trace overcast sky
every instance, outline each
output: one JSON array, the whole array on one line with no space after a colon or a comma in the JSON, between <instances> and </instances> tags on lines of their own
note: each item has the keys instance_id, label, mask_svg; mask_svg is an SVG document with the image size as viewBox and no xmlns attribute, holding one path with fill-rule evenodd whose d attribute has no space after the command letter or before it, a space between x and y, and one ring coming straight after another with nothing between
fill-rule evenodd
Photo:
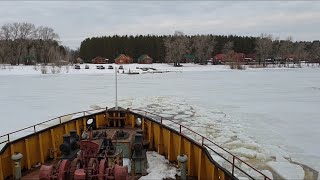
<instances>
[{"instance_id":1,"label":"overcast sky","mask_svg":"<svg viewBox=\"0 0 320 180\"><path fill-rule=\"evenodd\" d=\"M267 1L263 2L259 1L228 1L224 2L220 1L138 1L97 1L93 2L79 1L48 1L44 2L40 1L11 1L13 2L0 1L0 26L6 23L19 22L29 22L38 26L41 25L52 27L59 34L62 44L76 49L84 39L88 37L119 34L119 35L156 34L173 34L176 29L182 31L186 34L209 34L226 35L230 34L239 35L257 36L262 33L267 33L283 39L288 36L292 36L294 40L316 40L320 39L320 2L312 1L303 2L293 1L286 2L282 1Z\"/></svg>"}]
</instances>

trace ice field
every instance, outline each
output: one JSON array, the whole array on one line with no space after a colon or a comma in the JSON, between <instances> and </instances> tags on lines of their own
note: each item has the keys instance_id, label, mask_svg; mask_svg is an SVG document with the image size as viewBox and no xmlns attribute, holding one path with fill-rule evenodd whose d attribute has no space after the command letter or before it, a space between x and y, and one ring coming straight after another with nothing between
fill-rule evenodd
<instances>
[{"instance_id":1,"label":"ice field","mask_svg":"<svg viewBox=\"0 0 320 180\"><path fill-rule=\"evenodd\" d=\"M228 150L268 173L274 172L284 179L312 179L302 167L307 166L317 171L320 171L320 119L320 68L310 67L286 69L249 69L242 71L229 69L225 66L210 66L186 65L175 72L152 74L127 75L123 74L118 74L118 93L119 105L125 108L139 108L153 112L186 125L216 142ZM89 109L95 106L110 107L114 105L114 75L112 70L95 70L93 64L91 69L86 72L84 68L79 71L70 68L69 73L49 74L42 74L31 67L21 66L0 70L0 93L1 135L54 117L73 112ZM176 69L167 65L146 65L162 69ZM134 68L134 64L124 68Z\"/></svg>"}]
</instances>

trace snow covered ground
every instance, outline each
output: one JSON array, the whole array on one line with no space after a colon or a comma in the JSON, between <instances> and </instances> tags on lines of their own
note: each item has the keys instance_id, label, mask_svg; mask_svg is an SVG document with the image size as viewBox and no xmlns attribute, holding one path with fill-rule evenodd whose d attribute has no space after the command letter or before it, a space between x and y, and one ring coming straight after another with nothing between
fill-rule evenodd
<instances>
[{"instance_id":1,"label":"snow covered ground","mask_svg":"<svg viewBox=\"0 0 320 180\"><path fill-rule=\"evenodd\" d=\"M136 68L141 68L146 67L151 68L155 68L160 71L171 71L175 72L188 71L202 71L223 70L227 70L230 68L222 65L216 66L206 66L194 64L186 64L182 67L174 67L168 64L153 64L123 64L124 72L132 71L130 72L136 72L143 73L142 70ZM46 74L102 74L113 73L116 71L113 69L108 69L108 65L119 68L120 65L114 64L80 64L80 69L75 69L74 66L63 66L59 68L56 66L53 67L49 65L48 66L44 66L46 70ZM29 66L24 66L22 65L18 66L4 65L0 65L0 75L30 75L43 74L41 70L43 68L39 65ZM105 67L105 69L97 69L96 66L101 65ZM85 65L89 65L89 69L85 69ZM154 71L150 70L147 72L151 73ZM122 74L123 70L119 70Z\"/></svg>"},{"instance_id":2,"label":"snow covered ground","mask_svg":"<svg viewBox=\"0 0 320 180\"><path fill-rule=\"evenodd\" d=\"M300 163L320 171L320 157L319 152L320 124L318 120L320 116L320 68L305 67L298 69L248 69L243 71L231 70L225 66L205 66L186 64L181 68L175 68L166 64L138 65L124 65L125 69L140 67L152 67L165 70L173 70L178 72L156 74L118 75L118 93L121 106L146 109L191 127L262 170L276 172L283 178L292 179L302 179L305 175ZM33 66L16 66L12 68L0 69L0 111L2 124L0 130L1 135L60 115L87 109L94 106L112 106L114 99L114 70L102 70L94 69L95 65L89 65L93 67L89 70L82 69L78 70L70 68L68 73L62 71L58 74L41 74L40 70L35 71Z\"/></svg>"}]
</instances>

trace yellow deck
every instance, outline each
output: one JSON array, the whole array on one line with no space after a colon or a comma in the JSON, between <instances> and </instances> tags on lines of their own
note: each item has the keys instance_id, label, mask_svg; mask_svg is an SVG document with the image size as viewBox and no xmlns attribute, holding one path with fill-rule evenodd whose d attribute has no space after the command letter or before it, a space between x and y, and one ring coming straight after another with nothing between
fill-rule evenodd
<instances>
[{"instance_id":1,"label":"yellow deck","mask_svg":"<svg viewBox=\"0 0 320 180\"><path fill-rule=\"evenodd\" d=\"M188 176L195 177L199 179L218 179L222 180L227 179L237 179L230 170L229 172L214 161L208 152L203 143L196 142L181 133L181 124L180 127L180 132L172 129L162 123L162 118L158 121L147 117L146 114L141 114L128 110L122 109L117 111L110 109L112 110L98 112L92 115L86 115L66 122L59 123L56 125L17 140L11 141L3 148L0 154L0 180L11 177L14 172L14 166L10 156L19 151L24 156L21 162L22 169L27 172L31 172L34 166L39 163L43 164L48 161L50 156L54 156L52 157L57 160L60 155L58 148L63 141L62 136L70 131L75 129L79 135L82 130L86 128L86 120L90 117L95 117L97 128L109 128L112 124L117 127L120 126L121 122L124 122L126 127L143 130L145 137L150 141L150 150L155 150L160 154L165 156L169 161L174 162L179 154L186 154L188 158L187 166ZM142 123L141 127L135 127L135 121L139 116L142 120ZM37 174L34 172L23 178L24 179L32 177L32 174ZM206 138L202 137L202 141Z\"/></svg>"}]
</instances>

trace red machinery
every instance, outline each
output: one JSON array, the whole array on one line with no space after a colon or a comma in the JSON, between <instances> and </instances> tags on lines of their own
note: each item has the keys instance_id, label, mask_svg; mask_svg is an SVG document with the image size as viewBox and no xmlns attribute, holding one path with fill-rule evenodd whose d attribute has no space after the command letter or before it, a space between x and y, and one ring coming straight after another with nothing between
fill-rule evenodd
<instances>
[{"instance_id":1,"label":"red machinery","mask_svg":"<svg viewBox=\"0 0 320 180\"><path fill-rule=\"evenodd\" d=\"M92 179L107 180L128 180L128 168L123 166L122 165L122 151L117 151L111 140L102 135L104 133L97 131L90 132L91 136L87 139L78 141L78 144L80 144L80 150L78 149L76 150L77 154L75 158L72 158L72 149L64 148L68 146L68 140L67 136L64 136L64 141L63 148L60 148L60 150L66 150L71 154L69 159L62 159L54 165L42 165L40 169L39 178L42 180L54 180L52 179L63 180L71 179L78 180Z\"/></svg>"}]
</instances>

